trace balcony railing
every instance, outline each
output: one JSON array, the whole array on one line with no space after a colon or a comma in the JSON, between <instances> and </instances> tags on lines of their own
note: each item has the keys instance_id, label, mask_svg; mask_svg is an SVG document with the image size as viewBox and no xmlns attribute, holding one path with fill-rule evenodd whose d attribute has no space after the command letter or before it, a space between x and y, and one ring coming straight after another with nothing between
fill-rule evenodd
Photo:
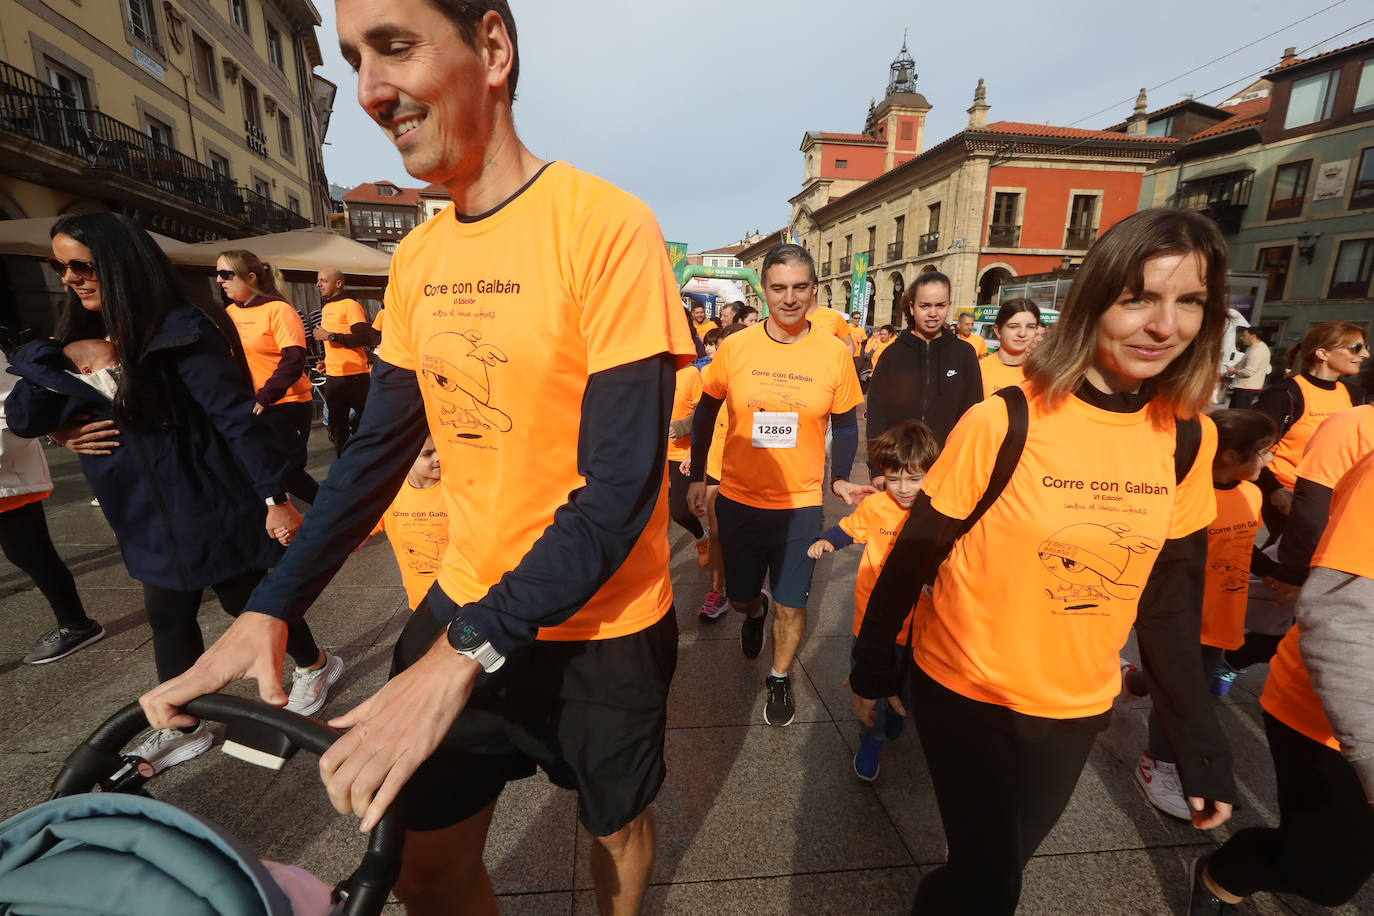
<instances>
[{"instance_id":1,"label":"balcony railing","mask_svg":"<svg viewBox=\"0 0 1374 916\"><path fill-rule=\"evenodd\" d=\"M1014 248L1019 246L1019 237L1021 226L1017 225L990 225L988 235L988 247Z\"/></svg>"},{"instance_id":2,"label":"balcony railing","mask_svg":"<svg viewBox=\"0 0 1374 916\"><path fill-rule=\"evenodd\" d=\"M280 231L311 226L307 219L235 183L213 169L157 141L133 127L95 110L78 107L74 98L45 85L29 75L0 60L0 134L13 134L84 159L90 170L114 173L249 224L260 231Z\"/></svg>"},{"instance_id":3,"label":"balcony railing","mask_svg":"<svg viewBox=\"0 0 1374 916\"><path fill-rule=\"evenodd\" d=\"M939 250L939 231L922 234L918 239L918 255L927 255Z\"/></svg>"},{"instance_id":4,"label":"balcony railing","mask_svg":"<svg viewBox=\"0 0 1374 916\"><path fill-rule=\"evenodd\" d=\"M820 276L831 276L831 268L832 262L828 260L821 263L820 268Z\"/></svg>"},{"instance_id":5,"label":"balcony railing","mask_svg":"<svg viewBox=\"0 0 1374 916\"><path fill-rule=\"evenodd\" d=\"M839 273L843 275L850 272L852 264L852 257L847 255L839 259Z\"/></svg>"},{"instance_id":6,"label":"balcony railing","mask_svg":"<svg viewBox=\"0 0 1374 916\"><path fill-rule=\"evenodd\" d=\"M875 251L870 249L863 253L867 255L867 262L870 267L876 264L874 257Z\"/></svg>"},{"instance_id":7,"label":"balcony railing","mask_svg":"<svg viewBox=\"0 0 1374 916\"><path fill-rule=\"evenodd\" d=\"M1065 248L1071 250L1087 250L1097 238L1098 230L1093 227L1071 227L1066 231Z\"/></svg>"},{"instance_id":8,"label":"balcony railing","mask_svg":"<svg viewBox=\"0 0 1374 916\"><path fill-rule=\"evenodd\" d=\"M886 262L891 262L899 260L904 257L904 241L901 239L888 244L886 251Z\"/></svg>"}]
</instances>

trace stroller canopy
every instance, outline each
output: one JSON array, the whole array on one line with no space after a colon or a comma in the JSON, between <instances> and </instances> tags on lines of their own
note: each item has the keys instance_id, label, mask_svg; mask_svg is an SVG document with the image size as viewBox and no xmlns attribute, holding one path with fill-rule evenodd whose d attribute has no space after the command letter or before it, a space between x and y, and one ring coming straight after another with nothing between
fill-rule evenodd
<instances>
[{"instance_id":1,"label":"stroller canopy","mask_svg":"<svg viewBox=\"0 0 1374 916\"><path fill-rule=\"evenodd\" d=\"M116 793L88 793L48 801L0 823L0 913L4 916L133 916L137 914L177 914L181 916L292 916L292 907L261 861L236 838L210 821L148 797Z\"/></svg>"}]
</instances>

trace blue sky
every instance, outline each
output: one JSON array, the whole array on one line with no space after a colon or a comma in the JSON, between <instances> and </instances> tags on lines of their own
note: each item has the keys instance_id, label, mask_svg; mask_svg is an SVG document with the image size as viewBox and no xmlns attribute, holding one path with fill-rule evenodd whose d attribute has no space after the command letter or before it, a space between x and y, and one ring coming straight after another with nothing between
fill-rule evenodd
<instances>
[{"instance_id":1,"label":"blue sky","mask_svg":"<svg viewBox=\"0 0 1374 916\"><path fill-rule=\"evenodd\" d=\"M686 241L694 252L726 244L748 231L776 229L788 220L787 199L801 188L801 139L805 130L860 131L871 96L881 99L905 29L923 93L933 106L926 127L927 147L964 128L977 79L986 79L991 119L1101 128L1127 118L1140 87L1150 87L1150 109L1174 103L1188 93L1213 104L1277 62L1286 45L1312 54L1374 36L1366 0L1316 0L1306 3L1255 0L1163 0L1145 5L1120 0L929 4L868 0L695 0L690 5L648 0L510 0L519 33L522 68L515 114L518 133L537 156L568 161L634 193L654 208L667 239ZM414 186L390 143L356 105L356 80L338 54L331 1L321 0L324 76L340 85L324 155L330 181L346 185L380 178ZM1211 64L1207 63L1260 39L1256 44Z\"/></svg>"}]
</instances>

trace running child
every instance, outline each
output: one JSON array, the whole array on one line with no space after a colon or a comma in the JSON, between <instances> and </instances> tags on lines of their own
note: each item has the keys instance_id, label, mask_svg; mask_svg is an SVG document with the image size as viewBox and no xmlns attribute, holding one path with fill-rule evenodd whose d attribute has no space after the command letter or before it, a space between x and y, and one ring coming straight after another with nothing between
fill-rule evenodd
<instances>
[{"instance_id":1,"label":"running child","mask_svg":"<svg viewBox=\"0 0 1374 916\"><path fill-rule=\"evenodd\" d=\"M1217 453L1211 468L1218 515L1208 527L1201 630L1201 662L1204 679L1210 684L1225 651L1238 649L1243 643L1251 556L1260 524L1261 492L1254 483L1269 460L1277 431L1272 419L1257 410L1217 410L1210 415L1218 430ZM1152 709L1148 719L1148 743L1135 768L1135 779L1151 803L1166 814L1187 822L1191 817L1171 747L1165 737L1157 713ZM1145 676L1137 670L1126 677L1127 690L1140 696L1147 692Z\"/></svg>"},{"instance_id":2,"label":"running child","mask_svg":"<svg viewBox=\"0 0 1374 916\"><path fill-rule=\"evenodd\" d=\"M702 370L710 361L719 343L721 330L713 327L705 333L702 342L705 355L676 371L674 398L671 410L666 458L669 495L669 510L672 520L695 538L698 567L706 567L709 560L709 541L701 520L688 508L686 496L689 482L681 466L689 455L692 416L702 392Z\"/></svg>"},{"instance_id":3,"label":"running child","mask_svg":"<svg viewBox=\"0 0 1374 916\"><path fill-rule=\"evenodd\" d=\"M918 493L926 471L939 454L939 446L930 430L919 421L907 420L868 442L869 463L881 470L888 482L885 491L866 496L853 513L823 533L807 550L812 560L855 543L865 544L855 585L853 633L857 639L871 592L896 537L903 527ZM879 771L879 755L884 739L895 740L902 734L905 710L894 708L886 698L875 703L873 721L860 724L860 744L853 763L855 774L868 782L876 779ZM910 615L908 615L893 649L899 659L905 657Z\"/></svg>"},{"instance_id":4,"label":"running child","mask_svg":"<svg viewBox=\"0 0 1374 916\"><path fill-rule=\"evenodd\" d=\"M725 571L722 548L717 533L715 507L723 469L724 442L728 423L728 406L722 405L713 433L712 444L707 456L705 481L707 485L706 530L709 545L708 558L710 577L710 587L698 612L701 620L718 620L729 607L725 595ZM704 342L709 356L713 356L723 339L748 327L739 317L750 306L742 305L737 309L736 320L728 327L708 332ZM690 476L691 460L689 453L681 462L680 471L685 476Z\"/></svg>"},{"instance_id":5,"label":"running child","mask_svg":"<svg viewBox=\"0 0 1374 916\"><path fill-rule=\"evenodd\" d=\"M400 568L409 608L414 612L436 580L449 539L448 518L440 483L440 459L433 438L427 435L422 448L395 498L371 534L386 533Z\"/></svg>"}]
</instances>

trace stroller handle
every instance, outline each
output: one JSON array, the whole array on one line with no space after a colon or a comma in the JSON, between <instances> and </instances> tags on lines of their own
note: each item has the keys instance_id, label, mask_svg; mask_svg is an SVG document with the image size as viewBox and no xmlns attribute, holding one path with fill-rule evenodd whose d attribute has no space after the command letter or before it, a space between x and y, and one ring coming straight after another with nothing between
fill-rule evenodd
<instances>
[{"instance_id":1,"label":"stroller handle","mask_svg":"<svg viewBox=\"0 0 1374 916\"><path fill-rule=\"evenodd\" d=\"M139 703L135 701L109 717L69 756L52 784L51 798L85 792L115 772L125 763L118 752L136 735L150 725ZM210 694L188 702L183 711L200 719L230 724L245 723L265 727L280 734L296 746L318 756L324 754L343 733L316 720L247 698ZM380 912L399 873L405 831L399 804L393 804L370 833L368 850L360 867L340 887L347 898L341 916L359 916Z\"/></svg>"}]
</instances>

